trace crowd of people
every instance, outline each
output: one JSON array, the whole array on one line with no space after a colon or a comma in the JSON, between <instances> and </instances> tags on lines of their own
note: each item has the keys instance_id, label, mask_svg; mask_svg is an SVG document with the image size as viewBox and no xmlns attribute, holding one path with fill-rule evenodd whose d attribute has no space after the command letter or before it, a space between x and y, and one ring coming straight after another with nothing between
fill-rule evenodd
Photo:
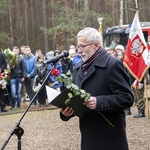
<instances>
[{"instance_id":1,"label":"crowd of people","mask_svg":"<svg viewBox=\"0 0 150 150\"><path fill-rule=\"evenodd\" d=\"M72 74L74 68L76 64L82 60L81 56L78 54L76 49L74 45L71 45L69 48L68 53L69 51L69 55L68 57L64 57L59 61L54 64L51 63L46 65L41 65L45 60L50 59L60 54L61 52L60 50L56 50L47 52L46 55L42 54L42 50L39 49L35 51L35 56L32 52L31 48L28 46L21 46L20 48L16 46L13 47L12 50L13 53L18 55L17 64L11 68L10 79L10 85L6 87L10 89L6 90L9 91L9 102L11 106L11 109L14 109L15 107L19 108L21 107L22 93L22 88L25 87L26 92L25 96L29 96L28 97L31 101L35 93L38 89L37 84L42 84L43 80L48 72L48 71L52 69L54 65L60 72L60 74L65 74L70 70ZM144 85L143 81L136 86L137 82L128 71L126 68L126 70L130 77L130 82L132 89L133 95L134 93L135 104L137 107L138 113L134 117L134 118L138 118L145 117L145 108L144 89ZM104 48L109 55L117 58L123 62L125 51L125 49L123 45L116 45L114 49L109 48L111 47L106 47ZM39 93L36 100L34 101L33 105L37 105L37 101L41 107L42 106L46 107L46 91L45 86ZM56 77L49 76L49 83L47 80L46 84L51 83L53 88L58 90L61 91L65 89L65 87L64 83L58 82L56 81ZM1 112L7 112L6 107L5 96L4 90L0 89L1 96L0 101L1 108ZM0 52L0 59L1 57L0 66L0 71L3 72L8 66L7 61L4 54ZM131 115L132 113L130 108L126 108L128 109L125 109L125 114L127 115ZM148 38L148 48L150 48L150 35Z\"/></svg>"},{"instance_id":2,"label":"crowd of people","mask_svg":"<svg viewBox=\"0 0 150 150\"><path fill-rule=\"evenodd\" d=\"M144 87L143 80L140 84L134 79L122 63L124 58L125 48L123 45L117 45L114 50L109 47L102 48L102 38L98 30L88 27L78 32L77 37L77 46L71 45L68 51L70 56L61 58L58 62L45 64L44 61L52 58L60 54L60 50L49 51L44 56L40 49L36 50L35 55L32 52L30 46L21 46L19 50L19 47L15 46L12 48L12 52L18 55L17 64L10 68L11 69L10 78L10 100L11 109L21 108L22 89L23 85L29 98L31 101L36 91L38 91L46 76L54 68L59 71L59 75L65 74L70 70L73 75L73 81L79 88L84 90L91 94L90 98L82 103L90 110L85 115L79 118L79 122L81 134L81 150L89 150L93 149L97 150L101 149L112 150L110 149L121 150L128 150L128 144L126 136L126 129L125 115L131 115L131 108L135 100L135 104L138 110L138 114L133 117L138 118L145 117L145 110ZM56 77L50 74L48 79L45 83L57 90L61 91L65 89L65 84L56 80ZM46 90L44 86L34 101L33 106L38 105L46 108ZM67 107L64 109L60 109L60 117L63 121L67 121L74 117L74 111L72 107ZM4 54L0 52L0 71L3 72L7 66L7 62ZM0 98L1 112L7 112L5 107L6 105L4 99L4 90L0 89ZM148 39L150 42L150 37Z\"/></svg>"},{"instance_id":3,"label":"crowd of people","mask_svg":"<svg viewBox=\"0 0 150 150\"><path fill-rule=\"evenodd\" d=\"M65 74L70 70L71 74L73 72L73 68L80 60L81 62L81 58L82 57L78 56L76 49L74 45L69 46L69 55L68 57L64 57L58 61L59 62L46 64L45 65L44 61L52 58L60 54L61 52L60 50L56 50L50 51L48 52L44 55L40 49L36 50L34 55L29 46L21 46L20 48L16 46L13 47L11 51L18 56L16 61L18 62L15 65L10 67L8 63L4 54L4 53L0 52L0 72L4 72L5 68L10 68L10 80L6 90L0 88L0 100L1 112L7 112L6 105L10 105L11 106L10 110L17 109L15 108L20 109L21 108L21 104L23 97L27 97L31 101L35 94L39 89L47 75L51 70L55 68L59 70L59 75ZM32 106L38 105L40 107L46 107L46 102L47 96L45 86L43 86L32 104ZM65 89L65 87L64 83L60 82L57 81L55 76L54 76L50 74L45 84L47 84L53 88L57 90L61 91ZM7 95L7 98L4 96Z\"/></svg>"}]
</instances>

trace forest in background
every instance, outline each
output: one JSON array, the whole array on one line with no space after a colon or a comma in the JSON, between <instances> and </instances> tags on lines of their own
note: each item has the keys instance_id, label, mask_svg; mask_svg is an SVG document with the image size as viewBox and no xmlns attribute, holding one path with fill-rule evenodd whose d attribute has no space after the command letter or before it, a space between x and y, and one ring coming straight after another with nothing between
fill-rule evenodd
<instances>
[{"instance_id":1,"label":"forest in background","mask_svg":"<svg viewBox=\"0 0 150 150\"><path fill-rule=\"evenodd\" d=\"M67 49L72 44L76 45L76 35L78 31L84 27L90 26L99 29L99 24L97 20L101 16L103 19L102 25L103 29L120 24L120 20L122 19L121 24L131 24L133 20L135 14L136 8L135 0L0 0L0 49L12 48L14 45L19 47L23 45L29 45L34 53L38 49L42 50L44 55L48 51L58 49L62 50ZM150 0L137 0L141 22L145 22L150 21ZM122 18L120 18L120 13L122 13ZM122 2L122 7L120 7L121 5Z\"/></svg>"}]
</instances>

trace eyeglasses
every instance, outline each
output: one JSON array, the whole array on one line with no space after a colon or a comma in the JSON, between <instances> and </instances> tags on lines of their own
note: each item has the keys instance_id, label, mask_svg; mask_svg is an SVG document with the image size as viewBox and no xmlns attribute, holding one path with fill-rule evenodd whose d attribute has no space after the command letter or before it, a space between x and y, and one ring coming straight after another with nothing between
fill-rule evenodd
<instances>
[{"instance_id":1,"label":"eyeglasses","mask_svg":"<svg viewBox=\"0 0 150 150\"><path fill-rule=\"evenodd\" d=\"M86 45L77 45L76 48L79 49L84 50L84 48L95 43L96 42L91 42L93 43L90 43Z\"/></svg>"}]
</instances>

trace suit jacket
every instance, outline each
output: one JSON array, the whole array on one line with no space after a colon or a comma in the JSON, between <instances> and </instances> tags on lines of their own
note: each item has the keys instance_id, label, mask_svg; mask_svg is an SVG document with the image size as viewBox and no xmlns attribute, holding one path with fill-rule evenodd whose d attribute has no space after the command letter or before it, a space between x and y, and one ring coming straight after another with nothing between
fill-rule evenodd
<instances>
[{"instance_id":1,"label":"suit jacket","mask_svg":"<svg viewBox=\"0 0 150 150\"><path fill-rule=\"evenodd\" d=\"M84 150L128 150L128 145L127 143L125 127L126 127L124 109L132 106L133 102L133 97L130 86L130 82L129 77L124 67L123 63L119 60L107 54L105 50L102 50L98 56L90 67L86 75L84 77L82 70L81 65L82 67L82 62L76 65L73 72L73 79L74 83L91 94L92 96L96 96L97 100L97 105L96 110L92 110L90 111L80 119L81 142L81 149ZM112 123L114 127L110 126L110 124L101 116L99 112L100 112Z\"/></svg>"}]
</instances>

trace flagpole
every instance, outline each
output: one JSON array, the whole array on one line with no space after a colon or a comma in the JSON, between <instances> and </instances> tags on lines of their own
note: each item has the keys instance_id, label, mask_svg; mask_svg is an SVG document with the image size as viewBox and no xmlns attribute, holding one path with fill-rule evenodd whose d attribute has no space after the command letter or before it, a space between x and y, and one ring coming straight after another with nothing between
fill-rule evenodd
<instances>
[{"instance_id":1,"label":"flagpole","mask_svg":"<svg viewBox=\"0 0 150 150\"><path fill-rule=\"evenodd\" d=\"M136 7L136 11L138 11L138 4L137 0L135 0Z\"/></svg>"},{"instance_id":2,"label":"flagpole","mask_svg":"<svg viewBox=\"0 0 150 150\"><path fill-rule=\"evenodd\" d=\"M102 39L101 43L103 48L104 45L103 40L103 35L102 24L103 18L98 18L97 20L99 24L99 31L101 35Z\"/></svg>"},{"instance_id":3,"label":"flagpole","mask_svg":"<svg viewBox=\"0 0 150 150\"><path fill-rule=\"evenodd\" d=\"M137 0L135 0L136 8L136 14L138 17L139 20L139 15L138 4Z\"/></svg>"}]
</instances>

